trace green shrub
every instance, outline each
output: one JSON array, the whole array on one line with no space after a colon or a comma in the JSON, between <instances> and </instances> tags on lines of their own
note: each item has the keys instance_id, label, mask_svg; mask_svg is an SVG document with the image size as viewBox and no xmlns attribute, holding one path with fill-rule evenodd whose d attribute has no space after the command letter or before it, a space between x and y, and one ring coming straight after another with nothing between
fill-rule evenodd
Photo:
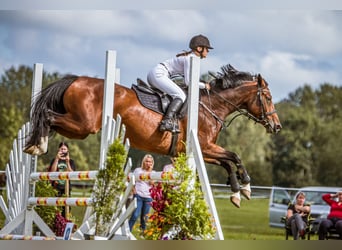
<instances>
[{"instance_id":1,"label":"green shrub","mask_svg":"<svg viewBox=\"0 0 342 250\"><path fill-rule=\"evenodd\" d=\"M111 221L119 201L120 195L124 192L125 188L125 181L124 166L126 162L127 154L123 144L121 143L120 139L116 139L113 144L109 147L106 161L105 168L99 170L96 180L95 187L93 191L93 196L94 202L93 207L96 215L95 228L95 235L102 235L106 232L107 224Z\"/></svg>"},{"instance_id":2,"label":"green shrub","mask_svg":"<svg viewBox=\"0 0 342 250\"><path fill-rule=\"evenodd\" d=\"M145 238L152 240L173 240L214 239L215 230L212 224L212 219L200 188L200 184L197 178L187 164L187 158L185 154L181 154L175 161L174 165L175 167L174 171L177 175L178 183L169 183L167 182L159 183L152 188L151 195L154 200L152 204L154 211L149 217L149 221L148 226L145 232Z\"/></svg>"},{"instance_id":3,"label":"green shrub","mask_svg":"<svg viewBox=\"0 0 342 250\"><path fill-rule=\"evenodd\" d=\"M37 206L34 208L37 213L49 227L53 230L55 217L57 212L61 212L61 207L53 206ZM57 190L53 187L52 187L49 181L37 181L35 185L35 196L38 197L54 197L58 194Z\"/></svg>"}]
</instances>

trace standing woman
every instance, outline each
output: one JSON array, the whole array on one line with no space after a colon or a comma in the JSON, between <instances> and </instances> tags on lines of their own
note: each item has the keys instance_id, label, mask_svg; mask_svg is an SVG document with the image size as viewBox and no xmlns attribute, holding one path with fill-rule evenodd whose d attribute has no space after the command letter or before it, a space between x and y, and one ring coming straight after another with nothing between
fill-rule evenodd
<instances>
[{"instance_id":1,"label":"standing woman","mask_svg":"<svg viewBox=\"0 0 342 250\"><path fill-rule=\"evenodd\" d=\"M133 190L134 197L137 202L137 208L133 213L129 221L129 227L131 232L137 219L140 215L140 227L142 234L146 228L146 217L150 210L151 206L152 198L151 199L150 189L154 182L150 180L144 181L145 180L136 179L135 186ZM141 167L135 169L132 175L139 175L153 172L154 160L153 156L149 154L146 154L142 161Z\"/></svg>"},{"instance_id":2,"label":"standing woman","mask_svg":"<svg viewBox=\"0 0 342 250\"><path fill-rule=\"evenodd\" d=\"M303 238L305 234L305 229L307 224L308 216L309 212L310 214L310 206L306 205L305 204L305 195L302 191L296 195L296 200L295 204L290 204L288 208L286 217L287 219L287 224L290 226L294 240L298 240L299 236Z\"/></svg>"},{"instance_id":3,"label":"standing woman","mask_svg":"<svg viewBox=\"0 0 342 250\"><path fill-rule=\"evenodd\" d=\"M184 91L174 82L170 78L174 75L184 75L184 84L188 87L190 79L190 57L191 55L206 59L209 49L213 49L207 37L202 35L197 35L190 40L189 47L191 50L176 55L176 57L169 59L157 65L148 73L147 80L150 85L158 89L172 97L172 101L167 110L160 124L159 131L170 131L174 133L180 133L177 120L175 119L177 114L184 102L186 98ZM200 89L210 89L210 84L199 82L198 84Z\"/></svg>"}]
</instances>

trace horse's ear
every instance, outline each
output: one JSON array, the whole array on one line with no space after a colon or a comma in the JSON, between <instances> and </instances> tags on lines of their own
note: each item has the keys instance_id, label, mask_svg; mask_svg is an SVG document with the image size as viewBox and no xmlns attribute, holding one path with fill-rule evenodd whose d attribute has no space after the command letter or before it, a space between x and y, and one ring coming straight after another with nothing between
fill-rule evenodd
<instances>
[{"instance_id":1,"label":"horse's ear","mask_svg":"<svg viewBox=\"0 0 342 250\"><path fill-rule=\"evenodd\" d=\"M231 64L228 64L228 70L233 72L237 72L238 70L234 68Z\"/></svg>"},{"instance_id":2,"label":"horse's ear","mask_svg":"<svg viewBox=\"0 0 342 250\"><path fill-rule=\"evenodd\" d=\"M212 71L208 71L209 76L210 76L216 79L218 78L216 73Z\"/></svg>"},{"instance_id":3,"label":"horse's ear","mask_svg":"<svg viewBox=\"0 0 342 250\"><path fill-rule=\"evenodd\" d=\"M258 82L258 86L262 87L263 85L264 87L265 83L261 75L262 74L258 74L257 76Z\"/></svg>"}]
</instances>

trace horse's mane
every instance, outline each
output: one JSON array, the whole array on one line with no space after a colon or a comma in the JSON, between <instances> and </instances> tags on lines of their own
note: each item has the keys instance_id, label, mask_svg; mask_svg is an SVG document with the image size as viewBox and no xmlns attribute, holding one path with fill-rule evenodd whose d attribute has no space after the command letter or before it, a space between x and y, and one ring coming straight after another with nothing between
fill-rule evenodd
<instances>
[{"instance_id":1,"label":"horse's mane","mask_svg":"<svg viewBox=\"0 0 342 250\"><path fill-rule=\"evenodd\" d=\"M255 80L255 76L248 72L239 71L235 69L232 65L229 64L221 67L221 72L217 72L216 76L215 77L215 86L217 86L223 89L232 88L234 88L241 85L243 82Z\"/></svg>"}]
</instances>

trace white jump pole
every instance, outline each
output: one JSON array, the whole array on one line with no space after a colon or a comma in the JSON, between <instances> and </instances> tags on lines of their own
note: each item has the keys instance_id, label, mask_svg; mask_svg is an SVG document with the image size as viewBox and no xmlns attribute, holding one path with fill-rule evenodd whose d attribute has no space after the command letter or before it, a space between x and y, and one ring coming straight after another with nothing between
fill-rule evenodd
<instances>
[{"instance_id":1,"label":"white jump pole","mask_svg":"<svg viewBox=\"0 0 342 250\"><path fill-rule=\"evenodd\" d=\"M109 121L107 117L113 118L114 102L114 95L115 85L116 75L115 77L116 71L116 51L108 50L106 53L106 67L104 85L103 107L102 116L101 144L100 150L100 154L99 169L103 169L104 167L106 156L107 151L108 141L106 130Z\"/></svg>"},{"instance_id":2,"label":"white jump pole","mask_svg":"<svg viewBox=\"0 0 342 250\"><path fill-rule=\"evenodd\" d=\"M190 61L190 79L188 99L188 116L187 127L186 150L186 154L188 158L187 164L193 172L194 177L196 173L196 168L193 151L191 143L191 130L197 130L198 126L198 108L199 92L199 88L198 83L200 75L200 58L193 56L191 56ZM195 179L193 179L192 183L189 183L189 188L194 188Z\"/></svg>"},{"instance_id":3,"label":"white jump pole","mask_svg":"<svg viewBox=\"0 0 342 250\"><path fill-rule=\"evenodd\" d=\"M186 153L189 158L193 158L193 152L191 144L191 131L193 130L197 130L198 128L198 118L199 88L198 83L200 75L200 59L197 57L191 56L190 61L190 80L188 98L188 115L187 128L186 149ZM195 171L196 169L197 168L193 169Z\"/></svg>"},{"instance_id":4,"label":"white jump pole","mask_svg":"<svg viewBox=\"0 0 342 250\"><path fill-rule=\"evenodd\" d=\"M32 85L31 104L33 105L36 101L38 93L40 92L42 88L43 70L43 64L39 63L35 63L34 65L33 76ZM37 155L33 155L35 156L31 156L31 164L30 168L31 168L29 172L31 173L36 171L37 167ZM28 197L33 196L34 196L35 192L35 186L33 183L29 188ZM32 116L33 109L30 110L30 111L30 119ZM30 124L32 124L31 121ZM28 180L28 179L29 178L25 179Z\"/></svg>"},{"instance_id":5,"label":"white jump pole","mask_svg":"<svg viewBox=\"0 0 342 250\"><path fill-rule=\"evenodd\" d=\"M204 194L205 199L214 218L214 224L216 228L216 239L222 240L224 239L222 231L217 213L216 207L213 199L212 192L210 186L201 151L198 141L193 139L193 136L197 138L198 124L199 100L199 88L198 84L200 76L200 58L192 56L190 59L190 79L188 99L188 114L187 129L186 148L186 152L188 159L188 165L192 170L195 178L196 177L196 169L198 170L202 188L202 191ZM194 188L195 179L190 183L189 188ZM196 158L194 157L196 153Z\"/></svg>"}]
</instances>

